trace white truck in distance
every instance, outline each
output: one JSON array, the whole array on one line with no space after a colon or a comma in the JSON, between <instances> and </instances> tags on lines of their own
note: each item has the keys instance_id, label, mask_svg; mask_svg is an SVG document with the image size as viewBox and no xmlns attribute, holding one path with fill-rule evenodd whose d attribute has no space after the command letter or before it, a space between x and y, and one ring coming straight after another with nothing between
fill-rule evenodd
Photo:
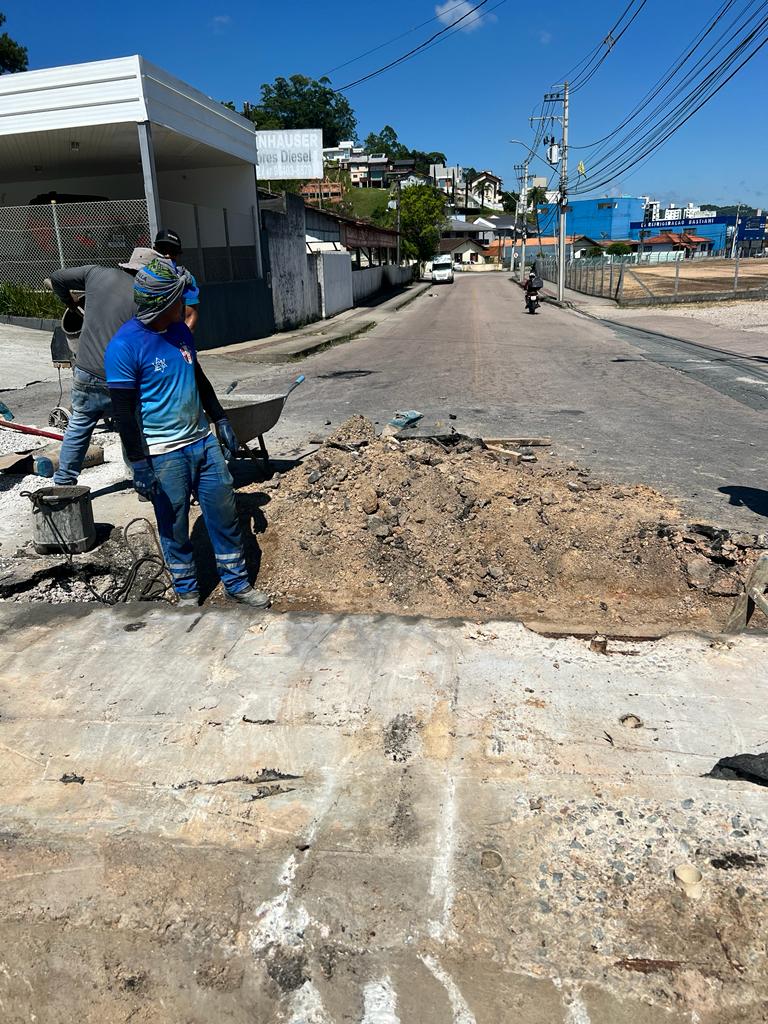
<instances>
[{"instance_id":1,"label":"white truck in distance","mask_svg":"<svg viewBox=\"0 0 768 1024\"><path fill-rule=\"evenodd\" d=\"M432 263L431 279L433 283L454 283L454 277L453 262L450 254L444 255L437 255L433 258Z\"/></svg>"}]
</instances>

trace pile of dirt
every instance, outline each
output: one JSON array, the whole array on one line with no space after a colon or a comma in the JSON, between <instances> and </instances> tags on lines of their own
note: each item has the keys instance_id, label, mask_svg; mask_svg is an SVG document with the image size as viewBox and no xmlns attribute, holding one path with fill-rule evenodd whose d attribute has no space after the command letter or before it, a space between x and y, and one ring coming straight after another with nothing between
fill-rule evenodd
<instances>
[{"instance_id":1,"label":"pile of dirt","mask_svg":"<svg viewBox=\"0 0 768 1024\"><path fill-rule=\"evenodd\" d=\"M649 487L603 485L585 469L563 463L541 448L535 460L518 464L486 449L481 442L460 438L456 444L376 437L372 424L356 416L341 427L304 465L281 477L245 489L251 492L266 491L259 585L272 592L276 608L419 614L434 617L516 617L578 623L635 624L713 628L723 624L748 562L747 550L720 539L719 553L711 550L713 539L681 523L677 506Z\"/></svg>"}]
</instances>

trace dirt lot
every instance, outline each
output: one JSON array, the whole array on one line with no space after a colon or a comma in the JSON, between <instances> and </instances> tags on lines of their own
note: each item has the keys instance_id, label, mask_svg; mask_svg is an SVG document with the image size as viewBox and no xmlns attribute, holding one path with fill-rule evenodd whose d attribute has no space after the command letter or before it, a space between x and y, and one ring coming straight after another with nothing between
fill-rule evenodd
<instances>
[{"instance_id":1,"label":"dirt lot","mask_svg":"<svg viewBox=\"0 0 768 1024\"><path fill-rule=\"evenodd\" d=\"M735 274L735 260L701 259L697 260L684 260L679 263L679 278L676 291L679 295L728 292L734 290ZM655 295L671 295L675 293L676 268L674 263L628 267L631 272L624 277L624 298L648 298L642 283ZM739 291L764 290L768 287L768 260L760 259L740 259L737 286Z\"/></svg>"}]
</instances>

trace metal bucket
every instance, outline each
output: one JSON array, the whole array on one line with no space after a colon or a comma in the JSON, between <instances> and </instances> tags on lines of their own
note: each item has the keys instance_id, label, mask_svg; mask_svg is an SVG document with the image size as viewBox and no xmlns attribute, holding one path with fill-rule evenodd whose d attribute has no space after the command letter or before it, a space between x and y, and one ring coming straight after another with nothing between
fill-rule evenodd
<instances>
[{"instance_id":1,"label":"metal bucket","mask_svg":"<svg viewBox=\"0 0 768 1024\"><path fill-rule=\"evenodd\" d=\"M80 553L90 550L97 541L89 486L53 486L27 493L33 505L33 543L37 553Z\"/></svg>"},{"instance_id":2,"label":"metal bucket","mask_svg":"<svg viewBox=\"0 0 768 1024\"><path fill-rule=\"evenodd\" d=\"M61 319L61 327L68 339L74 340L78 339L83 327L84 317L83 313L81 309L68 307L64 312Z\"/></svg>"}]
</instances>

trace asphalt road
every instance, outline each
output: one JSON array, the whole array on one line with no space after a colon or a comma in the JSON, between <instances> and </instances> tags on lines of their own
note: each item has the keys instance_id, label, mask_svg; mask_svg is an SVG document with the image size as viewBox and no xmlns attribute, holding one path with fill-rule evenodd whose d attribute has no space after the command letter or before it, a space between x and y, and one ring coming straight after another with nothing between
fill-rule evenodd
<instances>
[{"instance_id":1,"label":"asphalt road","mask_svg":"<svg viewBox=\"0 0 768 1024\"><path fill-rule=\"evenodd\" d=\"M519 291L506 275L464 275L450 285L437 286L366 335L291 366L255 366L207 354L205 367L220 386L239 377L239 390L277 391L299 371L308 381L295 392L271 440L273 450L302 444L313 432L324 432L353 412L362 412L382 424L397 410L416 409L425 414L424 424L439 422L465 432L489 436L549 434L558 452L613 480L648 483L681 500L688 515L755 532L768 528L768 492L765 488L768 442L768 373L764 363L706 351L693 345L598 321L546 304L535 317L525 314Z\"/></svg>"},{"instance_id":2,"label":"asphalt road","mask_svg":"<svg viewBox=\"0 0 768 1024\"><path fill-rule=\"evenodd\" d=\"M293 394L280 422L267 439L274 455L302 446L313 433L324 433L353 413L362 412L383 425L396 410L416 409L424 413L424 424L454 425L459 431L488 436L547 434L554 438L557 453L584 464L613 481L648 483L681 500L688 515L756 533L768 528L768 426L764 411L768 401L768 370L764 361L740 359L624 327L610 325L546 304L534 318L525 314L519 289L503 274L466 274L451 285L437 286L365 335L294 364L264 365L205 352L203 365L220 390L235 379L241 392L279 392L301 371L307 382ZM47 382L13 395L17 415L41 413L59 391Z\"/></svg>"}]
</instances>

